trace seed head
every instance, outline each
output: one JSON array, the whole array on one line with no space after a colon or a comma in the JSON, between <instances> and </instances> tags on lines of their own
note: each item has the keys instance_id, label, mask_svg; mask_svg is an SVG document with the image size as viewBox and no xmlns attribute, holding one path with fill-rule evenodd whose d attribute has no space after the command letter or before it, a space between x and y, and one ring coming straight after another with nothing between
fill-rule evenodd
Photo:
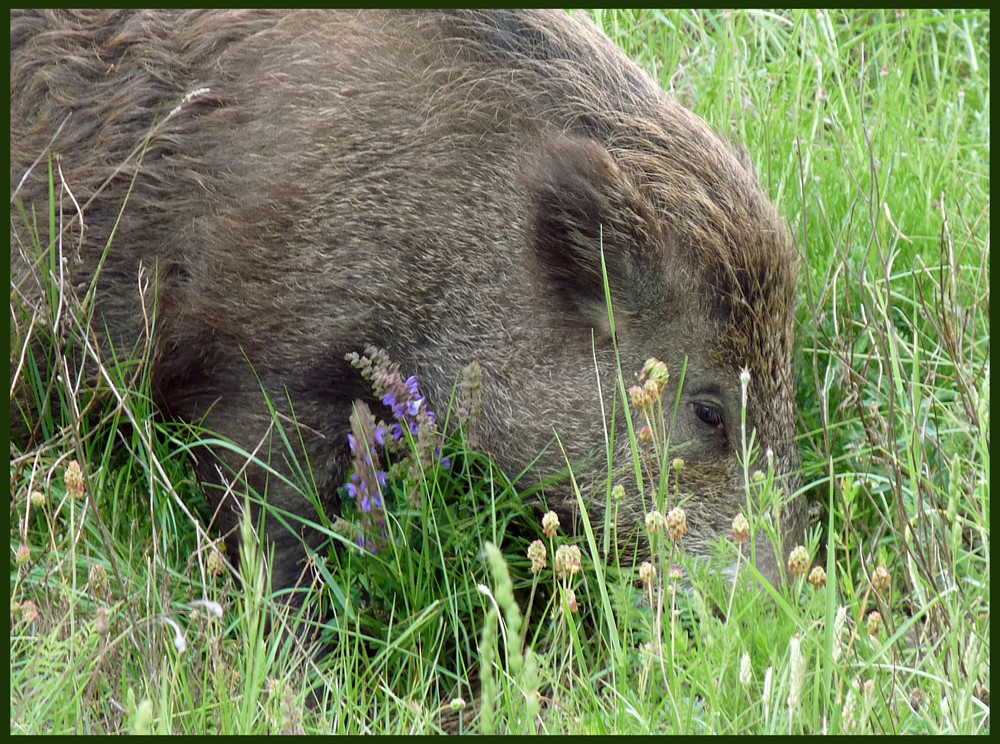
<instances>
[{"instance_id":1,"label":"seed head","mask_svg":"<svg viewBox=\"0 0 1000 744\"><path fill-rule=\"evenodd\" d=\"M35 490L30 493L30 501L33 507L40 507L44 505L46 500L45 495L42 491Z\"/></svg>"},{"instance_id":2,"label":"seed head","mask_svg":"<svg viewBox=\"0 0 1000 744\"><path fill-rule=\"evenodd\" d=\"M561 579L574 576L581 571L581 566L582 556L579 547L575 545L561 545L556 552L554 562L554 568L557 578Z\"/></svg>"},{"instance_id":3,"label":"seed head","mask_svg":"<svg viewBox=\"0 0 1000 744\"><path fill-rule=\"evenodd\" d=\"M647 530L652 534L657 534L661 532L666 525L666 521L662 513L655 509L647 513L645 520Z\"/></svg>"},{"instance_id":4,"label":"seed head","mask_svg":"<svg viewBox=\"0 0 1000 744\"><path fill-rule=\"evenodd\" d=\"M571 613L578 613L579 607L575 592L572 588L564 588L565 605L567 610Z\"/></svg>"},{"instance_id":5,"label":"seed head","mask_svg":"<svg viewBox=\"0 0 1000 744\"><path fill-rule=\"evenodd\" d=\"M558 516L555 512L550 510L543 516L542 521L543 534L550 539L554 539L557 535L560 524Z\"/></svg>"},{"instance_id":6,"label":"seed head","mask_svg":"<svg viewBox=\"0 0 1000 744\"><path fill-rule=\"evenodd\" d=\"M611 494L612 500L616 502L620 502L624 500L625 496L625 487L621 484L616 484L613 488Z\"/></svg>"},{"instance_id":7,"label":"seed head","mask_svg":"<svg viewBox=\"0 0 1000 744\"><path fill-rule=\"evenodd\" d=\"M639 432L638 437L639 441L648 444L652 443L653 437L652 429L648 425L642 427Z\"/></svg>"},{"instance_id":8,"label":"seed head","mask_svg":"<svg viewBox=\"0 0 1000 744\"><path fill-rule=\"evenodd\" d=\"M527 556L531 562L531 571L533 576L546 567L547 563L547 551L544 543L540 540L534 540L530 545L527 552Z\"/></svg>"},{"instance_id":9,"label":"seed head","mask_svg":"<svg viewBox=\"0 0 1000 744\"><path fill-rule=\"evenodd\" d=\"M686 518L686 513L682 507L677 506L670 510L666 519L666 525L668 533L673 541L680 541L688 532L688 528Z\"/></svg>"},{"instance_id":10,"label":"seed head","mask_svg":"<svg viewBox=\"0 0 1000 744\"><path fill-rule=\"evenodd\" d=\"M639 411L644 411L651 407L651 401L649 401L646 391L643 386L631 386L629 390L629 397L634 408Z\"/></svg>"},{"instance_id":11,"label":"seed head","mask_svg":"<svg viewBox=\"0 0 1000 744\"><path fill-rule=\"evenodd\" d=\"M657 398L665 391L669 380L669 374L668 369L665 363L655 358L650 358L646 362L640 373L640 379L646 378L648 381L652 381L658 389Z\"/></svg>"},{"instance_id":12,"label":"seed head","mask_svg":"<svg viewBox=\"0 0 1000 744\"><path fill-rule=\"evenodd\" d=\"M883 624L883 620L881 614L877 611L871 611L867 618L867 629L869 636L873 639L877 639Z\"/></svg>"},{"instance_id":13,"label":"seed head","mask_svg":"<svg viewBox=\"0 0 1000 744\"><path fill-rule=\"evenodd\" d=\"M787 703L790 711L796 711L800 705L806 667L806 660L801 650L801 643L798 633L790 640L790 690Z\"/></svg>"},{"instance_id":14,"label":"seed head","mask_svg":"<svg viewBox=\"0 0 1000 744\"><path fill-rule=\"evenodd\" d=\"M110 583L107 568L103 563L95 563L90 569L88 579L88 583L93 597L99 600L105 598L108 594L110 590Z\"/></svg>"},{"instance_id":15,"label":"seed head","mask_svg":"<svg viewBox=\"0 0 1000 744\"><path fill-rule=\"evenodd\" d=\"M639 575L643 585L646 588L650 588L655 581L656 577L656 570L650 561L644 561L640 566Z\"/></svg>"},{"instance_id":16,"label":"seed head","mask_svg":"<svg viewBox=\"0 0 1000 744\"><path fill-rule=\"evenodd\" d=\"M891 577L889 572L884 566L880 566L875 569L872 578L872 586L879 594L884 595L889 589L891 585Z\"/></svg>"},{"instance_id":17,"label":"seed head","mask_svg":"<svg viewBox=\"0 0 1000 744\"><path fill-rule=\"evenodd\" d=\"M64 476L67 493L72 497L78 499L82 499L85 492L85 485L82 470L78 461L74 459L68 463Z\"/></svg>"},{"instance_id":18,"label":"seed head","mask_svg":"<svg viewBox=\"0 0 1000 744\"><path fill-rule=\"evenodd\" d=\"M459 410L458 411L460 423L464 426L469 426L476 420L482 407L483 397L482 370L478 362L474 361L461 370L457 386Z\"/></svg>"},{"instance_id":19,"label":"seed head","mask_svg":"<svg viewBox=\"0 0 1000 744\"><path fill-rule=\"evenodd\" d=\"M818 590L825 585L827 578L826 572L822 567L817 565L818 566L813 567L809 574L808 579L809 583L813 586L814 590Z\"/></svg>"},{"instance_id":20,"label":"seed head","mask_svg":"<svg viewBox=\"0 0 1000 744\"><path fill-rule=\"evenodd\" d=\"M31 550L29 546L25 544L21 544L16 553L16 564L20 566L28 563L31 559Z\"/></svg>"},{"instance_id":21,"label":"seed head","mask_svg":"<svg viewBox=\"0 0 1000 744\"><path fill-rule=\"evenodd\" d=\"M806 575L809 568L810 560L808 552L805 546L799 545L790 552L788 562L788 569L796 578L800 578Z\"/></svg>"},{"instance_id":22,"label":"seed head","mask_svg":"<svg viewBox=\"0 0 1000 744\"><path fill-rule=\"evenodd\" d=\"M212 549L208 557L206 571L213 576L222 576L225 571L225 563L221 554L217 549Z\"/></svg>"},{"instance_id":23,"label":"seed head","mask_svg":"<svg viewBox=\"0 0 1000 744\"><path fill-rule=\"evenodd\" d=\"M36 622L39 618L39 613L37 607L34 602L30 600L26 600L25 602L21 603L20 607L21 619L28 624Z\"/></svg>"},{"instance_id":24,"label":"seed head","mask_svg":"<svg viewBox=\"0 0 1000 744\"><path fill-rule=\"evenodd\" d=\"M739 677L739 681L744 688L748 687L752 681L752 669L750 656L748 652L744 652L741 658Z\"/></svg>"},{"instance_id":25,"label":"seed head","mask_svg":"<svg viewBox=\"0 0 1000 744\"><path fill-rule=\"evenodd\" d=\"M746 517L741 513L735 516L732 523L732 539L738 544L743 544L749 539L750 533L750 526Z\"/></svg>"},{"instance_id":26,"label":"seed head","mask_svg":"<svg viewBox=\"0 0 1000 744\"><path fill-rule=\"evenodd\" d=\"M683 459L677 456L672 462L672 467L674 471L678 472L684 469L685 463Z\"/></svg>"}]
</instances>

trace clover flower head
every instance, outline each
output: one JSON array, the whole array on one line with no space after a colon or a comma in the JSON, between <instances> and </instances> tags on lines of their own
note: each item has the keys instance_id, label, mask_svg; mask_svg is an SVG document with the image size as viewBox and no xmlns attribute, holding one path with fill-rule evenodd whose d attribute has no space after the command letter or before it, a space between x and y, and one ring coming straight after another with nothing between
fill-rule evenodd
<instances>
[{"instance_id":1,"label":"clover flower head","mask_svg":"<svg viewBox=\"0 0 1000 744\"><path fill-rule=\"evenodd\" d=\"M644 561L640 566L639 574L641 582L645 588L650 588L656 580L656 570L650 561Z\"/></svg>"},{"instance_id":2,"label":"clover flower head","mask_svg":"<svg viewBox=\"0 0 1000 744\"><path fill-rule=\"evenodd\" d=\"M743 544L749 539L750 533L750 526L746 516L741 513L736 515L732 522L732 539L738 544Z\"/></svg>"},{"instance_id":3,"label":"clover flower head","mask_svg":"<svg viewBox=\"0 0 1000 744\"><path fill-rule=\"evenodd\" d=\"M556 552L554 560L554 568L557 578L562 579L571 577L581 572L582 555L578 546L574 545L561 545Z\"/></svg>"},{"instance_id":4,"label":"clover flower head","mask_svg":"<svg viewBox=\"0 0 1000 744\"><path fill-rule=\"evenodd\" d=\"M680 541L688 532L688 527L686 519L686 512L682 507L678 506L670 510L666 519L666 525L667 531L673 541Z\"/></svg>"},{"instance_id":5,"label":"clover flower head","mask_svg":"<svg viewBox=\"0 0 1000 744\"><path fill-rule=\"evenodd\" d=\"M529 545L527 556L531 562L531 571L533 575L545 568L547 564L547 551L544 543L540 540L535 540Z\"/></svg>"},{"instance_id":6,"label":"clover flower head","mask_svg":"<svg viewBox=\"0 0 1000 744\"><path fill-rule=\"evenodd\" d=\"M788 569L796 578L800 578L806 575L809 568L810 561L808 552L805 546L799 545L790 552L788 562Z\"/></svg>"},{"instance_id":7,"label":"clover flower head","mask_svg":"<svg viewBox=\"0 0 1000 744\"><path fill-rule=\"evenodd\" d=\"M645 518L646 529L652 534L657 534L664 530L666 523L666 521L663 515L660 511L654 509L648 513Z\"/></svg>"},{"instance_id":8,"label":"clover flower head","mask_svg":"<svg viewBox=\"0 0 1000 744\"><path fill-rule=\"evenodd\" d=\"M551 510L546 512L542 519L543 534L550 539L554 539L558 533L560 525L559 516L553 511Z\"/></svg>"}]
</instances>

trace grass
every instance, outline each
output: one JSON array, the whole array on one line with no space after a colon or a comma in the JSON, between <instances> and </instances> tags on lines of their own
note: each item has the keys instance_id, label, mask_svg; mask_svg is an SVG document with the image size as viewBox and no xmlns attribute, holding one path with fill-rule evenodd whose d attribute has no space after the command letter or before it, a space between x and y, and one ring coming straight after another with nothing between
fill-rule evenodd
<instances>
[{"instance_id":1,"label":"grass","mask_svg":"<svg viewBox=\"0 0 1000 744\"><path fill-rule=\"evenodd\" d=\"M11 447L11 732L26 733L407 733L439 731L637 733L985 733L989 731L990 583L989 534L989 12L983 11L792 12L593 11L599 25L682 102L748 149L765 187L793 226L804 260L797 335L803 481L817 517L808 562L825 570L826 583L815 588L803 577L784 590L736 588L721 570L735 555L729 540L710 563L692 561L662 533L653 536L656 578L642 586L633 567L592 562L597 543L581 538L581 570L552 565L566 533L544 536L508 479L456 435L444 444L455 466L420 473L421 503L394 511L397 547L372 558L345 551L325 558L327 586L315 600L339 609L325 632L333 650L317 663L304 643L265 626L277 613L258 554L243 555L239 590L200 524L206 503L192 474L188 447L203 433L153 420L142 365L105 365L101 383L90 388L69 374L48 380L21 351L30 336L57 362L87 352L89 303L53 289L48 327L16 313L12 288L11 378L29 380L45 443L27 453ZM545 546L547 566L534 575L526 551L535 538ZM685 582L670 580L674 565L684 567Z\"/></svg>"}]
</instances>

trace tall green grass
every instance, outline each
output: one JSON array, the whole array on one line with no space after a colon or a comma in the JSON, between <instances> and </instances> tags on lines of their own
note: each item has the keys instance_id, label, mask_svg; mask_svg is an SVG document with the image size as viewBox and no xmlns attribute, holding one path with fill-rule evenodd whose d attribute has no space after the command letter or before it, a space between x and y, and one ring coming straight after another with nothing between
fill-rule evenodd
<instances>
[{"instance_id":1,"label":"tall green grass","mask_svg":"<svg viewBox=\"0 0 1000 744\"><path fill-rule=\"evenodd\" d=\"M444 445L456 466L420 476L421 504L397 514L395 547L374 558L343 550L317 556L327 582L313 601L338 610L323 630L327 654L317 658L304 633L279 632L288 619L270 593L260 554L246 551L239 586L201 525L207 506L190 466L190 444L211 434L154 420L141 365L117 365L100 355L85 329L91 302L51 287L46 318L20 313L12 285L11 377L29 381L42 444L27 452L11 447L11 733L264 733L577 732L600 733L976 733L989 731L989 12L973 11L801 12L591 11L610 36L681 101L748 150L765 187L795 230L803 258L798 368L803 481L815 515L809 567L826 571L781 590L738 586L722 570L736 554L728 540L710 562L694 562L659 534L655 578L643 585L634 566L594 564L594 542L581 538L581 571L554 568L556 553L574 541L563 530L544 536L517 493L517 473L501 474L458 435ZM70 374L46 375L22 349L33 341L56 364L87 354L102 376L92 387ZM546 565L534 574L526 550L535 538L545 546ZM19 227L24 250L43 250ZM83 479L65 478L75 459ZM684 580L671 579L673 565L684 567ZM54 221L55 213L25 219Z\"/></svg>"}]
</instances>

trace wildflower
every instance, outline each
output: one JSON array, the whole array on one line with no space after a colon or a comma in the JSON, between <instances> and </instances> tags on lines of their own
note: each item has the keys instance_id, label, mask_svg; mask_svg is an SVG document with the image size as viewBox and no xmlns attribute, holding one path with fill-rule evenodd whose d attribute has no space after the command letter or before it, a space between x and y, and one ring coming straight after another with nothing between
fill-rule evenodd
<instances>
[{"instance_id":1,"label":"wildflower","mask_svg":"<svg viewBox=\"0 0 1000 744\"><path fill-rule=\"evenodd\" d=\"M85 489L84 479L81 467L78 461L74 459L68 463L64 476L67 493L73 498L80 499L84 497Z\"/></svg>"},{"instance_id":2,"label":"wildflower","mask_svg":"<svg viewBox=\"0 0 1000 744\"><path fill-rule=\"evenodd\" d=\"M110 585L107 568L103 563L95 563L90 569L88 577L88 584L94 598L98 599L102 599L107 596L110 590Z\"/></svg>"},{"instance_id":3,"label":"wildflower","mask_svg":"<svg viewBox=\"0 0 1000 744\"><path fill-rule=\"evenodd\" d=\"M683 459L677 456L672 462L672 467L675 472L678 472L684 469L685 463Z\"/></svg>"},{"instance_id":4,"label":"wildflower","mask_svg":"<svg viewBox=\"0 0 1000 744\"><path fill-rule=\"evenodd\" d=\"M454 712L459 712L465 709L466 705L466 701L462 697L457 697L452 699L450 703L450 709Z\"/></svg>"},{"instance_id":5,"label":"wildflower","mask_svg":"<svg viewBox=\"0 0 1000 744\"><path fill-rule=\"evenodd\" d=\"M752 474L752 481L755 483L760 483L762 482L767 478L764 472L760 470L755 470Z\"/></svg>"},{"instance_id":6,"label":"wildflower","mask_svg":"<svg viewBox=\"0 0 1000 744\"><path fill-rule=\"evenodd\" d=\"M36 622L39 618L39 613L37 607L34 602L30 600L26 600L25 602L21 603L20 608L21 618L25 623L30 624Z\"/></svg>"},{"instance_id":7,"label":"wildflower","mask_svg":"<svg viewBox=\"0 0 1000 744\"><path fill-rule=\"evenodd\" d=\"M872 639L877 639L883 623L882 615L877 611L873 611L869 613L867 620L867 632Z\"/></svg>"},{"instance_id":8,"label":"wildflower","mask_svg":"<svg viewBox=\"0 0 1000 744\"><path fill-rule=\"evenodd\" d=\"M612 500L616 502L620 502L624 500L625 496L625 490L623 484L616 484L613 488L611 494Z\"/></svg>"},{"instance_id":9,"label":"wildflower","mask_svg":"<svg viewBox=\"0 0 1000 744\"><path fill-rule=\"evenodd\" d=\"M888 591L891 585L891 577L887 569L883 566L879 566L874 570L872 578L872 586L879 594L883 594Z\"/></svg>"},{"instance_id":10,"label":"wildflower","mask_svg":"<svg viewBox=\"0 0 1000 744\"><path fill-rule=\"evenodd\" d=\"M804 576L808 570L810 561L807 549L803 546L799 545L790 552L788 562L788 569L796 578L800 578Z\"/></svg>"},{"instance_id":11,"label":"wildflower","mask_svg":"<svg viewBox=\"0 0 1000 744\"><path fill-rule=\"evenodd\" d=\"M19 566L27 564L31 559L31 550L29 546L25 544L21 544L16 553L16 564Z\"/></svg>"},{"instance_id":12,"label":"wildflower","mask_svg":"<svg viewBox=\"0 0 1000 744\"><path fill-rule=\"evenodd\" d=\"M207 571L209 575L216 576L222 576L225 571L225 563L221 554L218 550L213 548L209 554L207 561Z\"/></svg>"},{"instance_id":13,"label":"wildflower","mask_svg":"<svg viewBox=\"0 0 1000 744\"><path fill-rule=\"evenodd\" d=\"M665 363L655 358L650 358L645 363L639 375L640 379L646 378L648 382L653 382L656 387L658 397L665 391L669 380L669 374L668 369Z\"/></svg>"},{"instance_id":14,"label":"wildflower","mask_svg":"<svg viewBox=\"0 0 1000 744\"><path fill-rule=\"evenodd\" d=\"M655 509L647 513L645 520L647 530L652 534L657 534L663 530L666 524L666 521L661 512Z\"/></svg>"},{"instance_id":15,"label":"wildflower","mask_svg":"<svg viewBox=\"0 0 1000 744\"><path fill-rule=\"evenodd\" d=\"M562 579L573 576L581 571L581 566L582 556L579 547L575 545L561 545L556 552L554 560L554 568L557 578Z\"/></svg>"},{"instance_id":16,"label":"wildflower","mask_svg":"<svg viewBox=\"0 0 1000 744\"><path fill-rule=\"evenodd\" d=\"M413 441L413 452L415 456L405 460L409 475L414 485L410 495L411 504L417 505L418 493L416 486L422 474L438 461L448 467L447 461L439 459L441 438L436 425L436 416L428 407L426 400L420 392L418 380L412 376L404 380L397 364L391 361L386 350L371 346L366 349L364 357L352 352L345 357L370 382L375 393L392 411L396 424L374 428L366 442L383 445L387 448L397 448L408 435Z\"/></svg>"},{"instance_id":17,"label":"wildflower","mask_svg":"<svg viewBox=\"0 0 1000 744\"><path fill-rule=\"evenodd\" d=\"M648 444L652 443L653 437L652 429L648 425L642 427L639 432L638 437L639 441Z\"/></svg>"},{"instance_id":18,"label":"wildflower","mask_svg":"<svg viewBox=\"0 0 1000 744\"><path fill-rule=\"evenodd\" d=\"M749 539L750 531L750 526L746 517L741 513L736 515L732 522L732 537L734 541L739 544L743 544Z\"/></svg>"},{"instance_id":19,"label":"wildflower","mask_svg":"<svg viewBox=\"0 0 1000 744\"><path fill-rule=\"evenodd\" d=\"M750 372L748 368L743 368L740 373L739 377L741 386L742 406L744 409L747 404L747 393L751 377Z\"/></svg>"},{"instance_id":20,"label":"wildflower","mask_svg":"<svg viewBox=\"0 0 1000 744\"><path fill-rule=\"evenodd\" d=\"M739 677L740 684L745 688L751 684L752 678L752 669L750 656L748 652L744 652L741 658Z\"/></svg>"},{"instance_id":21,"label":"wildflower","mask_svg":"<svg viewBox=\"0 0 1000 744\"><path fill-rule=\"evenodd\" d=\"M679 580L683 577L683 573L682 569L678 566L672 566L668 574L671 580Z\"/></svg>"},{"instance_id":22,"label":"wildflower","mask_svg":"<svg viewBox=\"0 0 1000 744\"><path fill-rule=\"evenodd\" d=\"M629 393L630 401L635 409L641 411L647 410L652 406L652 402L648 397L645 387L636 385L629 388Z\"/></svg>"},{"instance_id":23,"label":"wildflower","mask_svg":"<svg viewBox=\"0 0 1000 744\"><path fill-rule=\"evenodd\" d=\"M533 576L546 567L547 563L547 553L545 545L541 540L534 540L530 545L527 552L527 556L531 562L531 571Z\"/></svg>"},{"instance_id":24,"label":"wildflower","mask_svg":"<svg viewBox=\"0 0 1000 744\"><path fill-rule=\"evenodd\" d=\"M375 439L376 426L373 414L364 402L358 400L350 417L351 433L347 438L352 452L354 468L349 482L346 487L349 497L354 498L362 514L362 533L358 538L358 546L374 552L378 549L374 539L380 532L384 534L386 527L383 511L382 489L387 481L387 472L380 469L380 463L372 443Z\"/></svg>"},{"instance_id":25,"label":"wildflower","mask_svg":"<svg viewBox=\"0 0 1000 744\"><path fill-rule=\"evenodd\" d=\"M671 509L666 518L666 525L668 533L673 541L680 541L688 533L688 529L685 510L679 506Z\"/></svg>"},{"instance_id":26,"label":"wildflower","mask_svg":"<svg viewBox=\"0 0 1000 744\"><path fill-rule=\"evenodd\" d=\"M578 613L579 607L577 599L574 590L570 588L563 588L565 603L565 608L571 613Z\"/></svg>"},{"instance_id":27,"label":"wildflower","mask_svg":"<svg viewBox=\"0 0 1000 744\"><path fill-rule=\"evenodd\" d=\"M550 510L543 516L542 521L543 534L550 539L554 539L558 532L560 525L558 516L554 511Z\"/></svg>"},{"instance_id":28,"label":"wildflower","mask_svg":"<svg viewBox=\"0 0 1000 744\"><path fill-rule=\"evenodd\" d=\"M36 507L40 507L44 505L46 500L45 495L43 492L36 490L31 492L29 498L32 506Z\"/></svg>"},{"instance_id":29,"label":"wildflower","mask_svg":"<svg viewBox=\"0 0 1000 744\"><path fill-rule=\"evenodd\" d=\"M896 19L902 21L905 17L906 13L904 9L896 9L895 12Z\"/></svg>"},{"instance_id":30,"label":"wildflower","mask_svg":"<svg viewBox=\"0 0 1000 744\"><path fill-rule=\"evenodd\" d=\"M817 565L810 572L807 580L813 587L815 591L825 585L827 578L826 572L822 567Z\"/></svg>"},{"instance_id":31,"label":"wildflower","mask_svg":"<svg viewBox=\"0 0 1000 744\"><path fill-rule=\"evenodd\" d=\"M648 561L644 561L640 566L639 575L643 585L646 588L650 588L655 581L656 577L656 568Z\"/></svg>"},{"instance_id":32,"label":"wildflower","mask_svg":"<svg viewBox=\"0 0 1000 744\"><path fill-rule=\"evenodd\" d=\"M801 643L798 633L790 641L790 690L788 698L788 707L791 712L799 708L801 701L801 693L803 688L806 665L806 660L801 651Z\"/></svg>"}]
</instances>

